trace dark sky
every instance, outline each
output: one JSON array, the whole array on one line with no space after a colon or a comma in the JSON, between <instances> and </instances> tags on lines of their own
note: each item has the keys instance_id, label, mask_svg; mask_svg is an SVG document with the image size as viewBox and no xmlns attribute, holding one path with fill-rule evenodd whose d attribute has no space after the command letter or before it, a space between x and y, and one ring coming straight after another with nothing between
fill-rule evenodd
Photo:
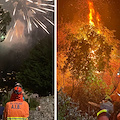
<instances>
[{"instance_id":1,"label":"dark sky","mask_svg":"<svg viewBox=\"0 0 120 120\"><path fill-rule=\"evenodd\" d=\"M115 34L116 38L120 39L120 0L91 0L93 3L95 11L97 11L100 15L101 19L101 23L109 29L111 30L115 30L116 31ZM74 20L78 19L83 21L88 20L87 16L89 13L89 9L88 5L87 0L58 0L58 21L62 20L61 19L61 17L64 22L72 22Z\"/></svg>"}]
</instances>

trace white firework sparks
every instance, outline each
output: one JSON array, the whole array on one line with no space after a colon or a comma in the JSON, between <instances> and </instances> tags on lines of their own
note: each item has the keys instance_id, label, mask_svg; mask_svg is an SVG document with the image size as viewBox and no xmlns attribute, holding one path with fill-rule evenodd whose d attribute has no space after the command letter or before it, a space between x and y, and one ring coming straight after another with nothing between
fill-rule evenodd
<instances>
[{"instance_id":1,"label":"white firework sparks","mask_svg":"<svg viewBox=\"0 0 120 120\"><path fill-rule=\"evenodd\" d=\"M37 29L40 26L48 35L49 33L49 32L46 25L42 21L43 19L48 22L52 25L54 25L54 24L48 17L47 19L47 14L48 16L49 12L54 12L54 9L53 0L0 0L0 1L4 1L3 6L7 4L13 8L14 9L10 11L10 12L12 11L12 17L14 20L14 24L12 28L13 30L16 26L16 22L18 19L26 22L27 30L29 34L32 30L32 29L34 25ZM12 40L15 30L11 36L10 41ZM9 11L9 9L7 10Z\"/></svg>"}]
</instances>

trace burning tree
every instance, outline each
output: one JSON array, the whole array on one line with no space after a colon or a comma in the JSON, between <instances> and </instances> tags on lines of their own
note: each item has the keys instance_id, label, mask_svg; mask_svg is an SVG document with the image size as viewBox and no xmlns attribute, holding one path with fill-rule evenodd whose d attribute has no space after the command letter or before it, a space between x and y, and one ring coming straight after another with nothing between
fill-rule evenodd
<instances>
[{"instance_id":1,"label":"burning tree","mask_svg":"<svg viewBox=\"0 0 120 120\"><path fill-rule=\"evenodd\" d=\"M112 86L107 86L107 85L102 78L105 71L109 71L109 74L112 76L111 68L110 63L114 58L112 57L117 55L119 43L119 40L116 39L114 35L114 31L111 31L101 24L100 21L99 14L93 9L93 5L90 1L89 4L89 11L90 9L89 18L89 23L82 22L74 23L66 23L68 24L61 23L58 27L58 48L57 55L58 59L57 64L58 65L57 70L58 90L62 87L67 94L72 97L75 101L80 103L80 109L88 109L83 107L88 105L88 101L100 102L100 100L104 98L106 94L110 94L110 93ZM109 90L107 89L105 88L109 88Z\"/></svg>"},{"instance_id":2,"label":"burning tree","mask_svg":"<svg viewBox=\"0 0 120 120\"><path fill-rule=\"evenodd\" d=\"M105 70L105 68L109 68L110 66L109 67L110 56L112 52L114 46L113 45L113 41L112 41L114 38L113 33L112 35L110 31L108 34L109 34L109 37L105 36L105 34L103 33L99 33L99 31L96 27L92 27L92 29L90 25L85 25L78 29L78 33L74 34L73 33L69 31L66 36L66 41L69 41L64 44L67 48L66 53L64 50L64 54L66 58L65 63L62 69L64 72L68 67L72 73L77 79L82 76L82 79L87 79L88 75L89 77L91 73L91 71L98 72ZM104 31L108 32L107 30L109 29L103 27ZM61 49L59 45L58 47L58 51Z\"/></svg>"},{"instance_id":3,"label":"burning tree","mask_svg":"<svg viewBox=\"0 0 120 120\"><path fill-rule=\"evenodd\" d=\"M100 75L107 69L110 71L111 71L110 66L111 55L115 54L117 50L116 49L117 43L118 41L114 39L114 36L113 31L109 31L106 27L102 27L102 26L98 28L99 27L92 26L88 24L83 24L78 27L77 32L76 31L71 29L74 25L67 29L61 30L60 31L60 35L58 32L58 40L59 38L58 45L58 87L60 82L61 85L62 79L64 79L64 85L63 85L63 82L61 86L68 86L66 84L66 83L69 84L71 83L65 81L68 80L74 81L72 83L75 84L76 82L80 84L81 82L89 85L96 80L98 80L102 79ZM101 80L101 84L102 86L102 82Z\"/></svg>"},{"instance_id":4,"label":"burning tree","mask_svg":"<svg viewBox=\"0 0 120 120\"><path fill-rule=\"evenodd\" d=\"M61 69L64 73L68 68L74 78L79 79L83 81L87 81L89 79L87 78L92 79L94 75L99 74L106 69L110 68L110 64L111 56L115 55L117 52L117 50L119 42L116 38L115 40L114 31L111 31L105 27L101 24L100 25L100 20L99 15L100 14L96 13L95 21L93 23L93 16L95 13L94 8L93 10L93 5L90 1L89 3L89 7L90 11L89 16L89 24L87 23L81 23L83 22L63 25L62 25L57 28L59 28L58 33L58 67L59 71ZM60 27L63 26L64 26L64 28ZM61 64L60 61L60 60L62 60Z\"/></svg>"}]
</instances>

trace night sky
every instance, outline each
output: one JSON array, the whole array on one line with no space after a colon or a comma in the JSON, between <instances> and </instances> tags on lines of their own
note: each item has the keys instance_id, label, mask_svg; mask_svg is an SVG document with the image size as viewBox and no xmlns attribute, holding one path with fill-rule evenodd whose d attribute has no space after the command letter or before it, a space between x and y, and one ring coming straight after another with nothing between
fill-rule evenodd
<instances>
[{"instance_id":1,"label":"night sky","mask_svg":"<svg viewBox=\"0 0 120 120\"><path fill-rule=\"evenodd\" d=\"M96 11L100 14L101 22L104 26L105 26L110 30L116 30L115 35L117 39L120 39L120 0L91 0L91 2L93 2L94 7L95 11ZM65 22L72 22L73 20L76 21L74 20L88 21L89 8L88 5L87 0L58 0L58 24L61 19Z\"/></svg>"}]
</instances>

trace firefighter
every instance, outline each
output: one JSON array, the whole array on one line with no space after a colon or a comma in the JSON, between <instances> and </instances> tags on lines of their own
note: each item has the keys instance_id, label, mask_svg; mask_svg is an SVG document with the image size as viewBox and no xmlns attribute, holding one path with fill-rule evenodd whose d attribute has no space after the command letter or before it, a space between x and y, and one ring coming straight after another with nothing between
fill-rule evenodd
<instances>
[{"instance_id":1,"label":"firefighter","mask_svg":"<svg viewBox=\"0 0 120 120\"><path fill-rule=\"evenodd\" d=\"M15 87L18 86L22 88L23 89L23 88L21 84L16 82L15 85ZM24 92L22 89L23 96L23 100L25 100L24 96Z\"/></svg>"},{"instance_id":2,"label":"firefighter","mask_svg":"<svg viewBox=\"0 0 120 120\"><path fill-rule=\"evenodd\" d=\"M107 100L103 100L100 104L100 110L97 114L97 116L98 120L112 120L110 118L113 112L113 105L111 101Z\"/></svg>"},{"instance_id":3,"label":"firefighter","mask_svg":"<svg viewBox=\"0 0 120 120\"><path fill-rule=\"evenodd\" d=\"M10 99L10 102L7 102L5 106L4 115L4 120L28 120L29 114L29 106L27 102L25 101L23 101L23 97L22 88L20 86L16 86L15 88L14 86L13 92Z\"/></svg>"},{"instance_id":4,"label":"firefighter","mask_svg":"<svg viewBox=\"0 0 120 120\"><path fill-rule=\"evenodd\" d=\"M100 106L101 110L99 111L97 115L99 119L97 120L109 120L111 116L112 120L120 120L120 82L119 82L117 87L109 97L109 100L108 98L106 103L104 100ZM118 79L119 81L120 75L120 69L119 67L119 71L118 71L116 79ZM114 108L114 112L113 110Z\"/></svg>"},{"instance_id":5,"label":"firefighter","mask_svg":"<svg viewBox=\"0 0 120 120\"><path fill-rule=\"evenodd\" d=\"M100 109L102 109L98 112L97 117L98 115L98 120L109 120L110 118L110 116L112 119L110 120L115 120L113 119L117 120L120 120L120 82L117 87L117 89L115 89L115 90L110 96L108 100L102 102L102 104L100 104ZM112 118L111 116L111 115L112 113ZM114 113L113 111L114 108Z\"/></svg>"}]
</instances>

